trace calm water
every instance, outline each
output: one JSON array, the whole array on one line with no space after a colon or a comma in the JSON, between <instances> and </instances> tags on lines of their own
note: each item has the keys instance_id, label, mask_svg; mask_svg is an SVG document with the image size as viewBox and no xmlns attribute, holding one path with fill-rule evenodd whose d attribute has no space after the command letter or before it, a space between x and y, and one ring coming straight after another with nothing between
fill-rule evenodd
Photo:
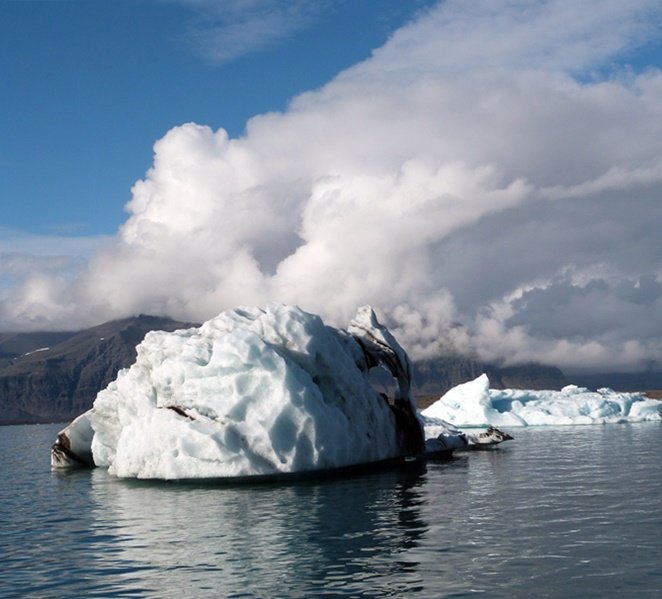
<instances>
[{"instance_id":1,"label":"calm water","mask_svg":"<svg viewBox=\"0 0 662 599\"><path fill-rule=\"evenodd\" d=\"M100 469L63 475L50 472L49 448L59 425L0 427L0 596L76 597L109 596L196 597L210 595L234 597L310 597L323 596L466 597L481 594L491 597L661 597L662 588L662 424L645 424L515 430L516 439L499 450L461 454L449 462L431 464L416 470L402 469L325 481L236 486L212 486L136 482L113 479Z\"/></svg>"}]
</instances>

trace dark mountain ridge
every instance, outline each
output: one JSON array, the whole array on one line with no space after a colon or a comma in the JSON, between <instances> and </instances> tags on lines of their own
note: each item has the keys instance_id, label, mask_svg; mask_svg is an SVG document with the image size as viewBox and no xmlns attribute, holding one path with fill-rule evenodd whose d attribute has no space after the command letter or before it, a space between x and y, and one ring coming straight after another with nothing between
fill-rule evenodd
<instances>
[{"instance_id":1,"label":"dark mountain ridge","mask_svg":"<svg viewBox=\"0 0 662 599\"><path fill-rule=\"evenodd\" d=\"M588 374L579 374L571 376L573 383L593 389L603 387L608 387L616 390L623 391L662 390L662 372L653 370L636 372L611 372Z\"/></svg>"},{"instance_id":2,"label":"dark mountain ridge","mask_svg":"<svg viewBox=\"0 0 662 599\"><path fill-rule=\"evenodd\" d=\"M34 333L2 335L0 340L5 340L5 355L15 352L0 368L0 424L50 422L70 420L90 408L97 393L116 377L118 371L131 365L135 359L137 346L148 331L155 330L171 331L195 325L152 316L141 315L136 317L112 321L75 333L38 334ZM59 341L51 346L43 345L45 341ZM20 355L15 353L20 348L29 350Z\"/></svg>"},{"instance_id":3,"label":"dark mountain ridge","mask_svg":"<svg viewBox=\"0 0 662 599\"><path fill-rule=\"evenodd\" d=\"M10 364L14 360L31 352L37 351L54 346L71 337L77 334L75 330L68 332L43 332L21 333L0 333L0 367Z\"/></svg>"}]
</instances>

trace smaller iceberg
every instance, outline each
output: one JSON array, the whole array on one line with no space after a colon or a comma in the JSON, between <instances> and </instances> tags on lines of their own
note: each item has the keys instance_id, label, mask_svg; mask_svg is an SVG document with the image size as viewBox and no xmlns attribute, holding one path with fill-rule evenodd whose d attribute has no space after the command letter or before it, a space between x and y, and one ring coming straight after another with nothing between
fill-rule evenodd
<instances>
[{"instance_id":1,"label":"smaller iceberg","mask_svg":"<svg viewBox=\"0 0 662 599\"><path fill-rule=\"evenodd\" d=\"M421 413L426 431L426 436L430 436L436 421L451 421L457 427L485 427L494 426L513 427L547 425L579 425L662 420L662 402L646 398L643 394L618 392L605 388L595 392L573 385L566 386L561 391L545 390L540 391L507 389L503 390L490 389L488 376L483 374L475 380L456 386Z\"/></svg>"},{"instance_id":2,"label":"smaller iceberg","mask_svg":"<svg viewBox=\"0 0 662 599\"><path fill-rule=\"evenodd\" d=\"M445 456L449 451L470 449L482 449L493 448L505 441L514 439L510 435L492 426L487 427L487 429L470 433L459 429L450 423L438 418L429 418L419 415L425 431L426 442L426 453L429 458L438 455Z\"/></svg>"}]
</instances>

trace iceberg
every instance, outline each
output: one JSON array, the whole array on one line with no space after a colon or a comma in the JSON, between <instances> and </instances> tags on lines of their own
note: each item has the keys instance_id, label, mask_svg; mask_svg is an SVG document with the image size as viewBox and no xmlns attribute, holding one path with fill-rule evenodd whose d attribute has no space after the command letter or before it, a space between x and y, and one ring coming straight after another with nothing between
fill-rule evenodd
<instances>
[{"instance_id":1,"label":"iceberg","mask_svg":"<svg viewBox=\"0 0 662 599\"><path fill-rule=\"evenodd\" d=\"M59 433L50 457L54 468L85 464L108 468L114 476L152 479L237 478L334 469L420 455L425 451L423 428L417 416L411 389L411 365L405 351L367 305L360 309L346 331L325 325L320 317L290 306L271 302L266 308L246 307L229 310L197 327L168 333L151 331L137 348L136 362L119 373L115 380L97 395L92 408ZM387 368L398 382L399 392L391 402L370 385L369 370L378 365Z\"/></svg>"},{"instance_id":2,"label":"iceberg","mask_svg":"<svg viewBox=\"0 0 662 599\"><path fill-rule=\"evenodd\" d=\"M490 389L488 376L484 374L474 380L454 387L421 413L428 437L436 420L451 421L457 427L481 427L494 426L513 427L547 425L579 425L662 420L662 402L647 398L639 393L616 392L605 387L594 392L574 385L565 386L561 391L545 390L541 391L508 389L502 390Z\"/></svg>"}]
</instances>

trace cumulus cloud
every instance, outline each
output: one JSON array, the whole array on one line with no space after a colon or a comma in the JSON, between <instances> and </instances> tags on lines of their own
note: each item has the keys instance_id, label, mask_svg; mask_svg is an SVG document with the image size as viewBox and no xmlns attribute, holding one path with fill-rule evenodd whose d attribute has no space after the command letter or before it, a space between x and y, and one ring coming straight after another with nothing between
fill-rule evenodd
<instances>
[{"instance_id":1,"label":"cumulus cloud","mask_svg":"<svg viewBox=\"0 0 662 599\"><path fill-rule=\"evenodd\" d=\"M296 97L286 112L254 116L240 139L192 122L175 128L155 144L154 166L134 185L127 218L114 245L96 252L83 272L63 285L56 276L12 289L12 313L4 302L0 317L6 322L91 323L136 312L160 313L191 320L203 320L233 305L277 300L296 303L342 326L361 303L375 304L416 358L457 351L507 363L541 360L567 368L638 368L642 363L662 362L662 247L658 240L662 201L662 73L654 68L641 73L608 65L654 35L662 13L658 2L603 0L599 2L447 0L400 30L368 60L345 71L322 88Z\"/></svg>"}]
</instances>

